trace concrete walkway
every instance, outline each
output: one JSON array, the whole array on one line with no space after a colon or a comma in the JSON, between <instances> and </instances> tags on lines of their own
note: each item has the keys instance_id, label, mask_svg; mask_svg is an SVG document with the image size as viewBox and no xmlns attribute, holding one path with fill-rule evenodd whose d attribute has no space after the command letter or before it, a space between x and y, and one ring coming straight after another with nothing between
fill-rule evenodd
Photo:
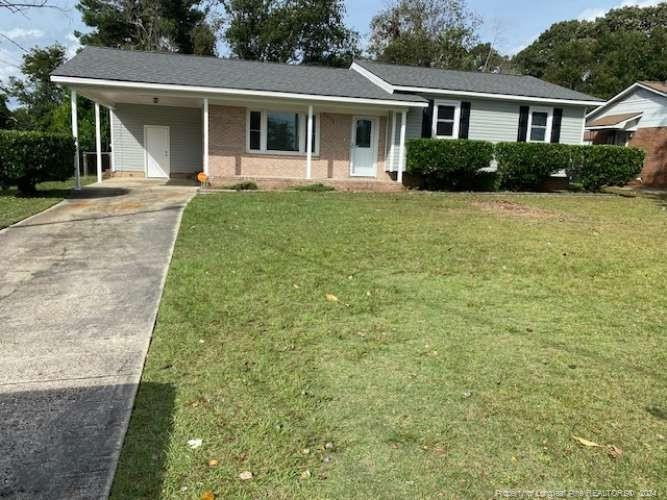
<instances>
[{"instance_id":1,"label":"concrete walkway","mask_svg":"<svg viewBox=\"0 0 667 500\"><path fill-rule=\"evenodd\" d=\"M142 180L114 179L84 189L79 197L64 202L39 215L0 232L0 498L100 498L108 495L144 362L182 211L196 188Z\"/></svg>"}]
</instances>

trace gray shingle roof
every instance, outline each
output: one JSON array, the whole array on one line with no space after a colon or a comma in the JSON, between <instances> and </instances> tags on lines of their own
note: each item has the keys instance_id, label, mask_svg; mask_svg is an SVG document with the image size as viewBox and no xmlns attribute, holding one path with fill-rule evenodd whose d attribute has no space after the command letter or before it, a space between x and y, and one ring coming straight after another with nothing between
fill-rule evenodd
<instances>
[{"instance_id":1,"label":"gray shingle roof","mask_svg":"<svg viewBox=\"0 0 667 500\"><path fill-rule=\"evenodd\" d=\"M525 97L594 101L604 102L597 98L550 83L531 76L500 74L464 71L444 70L432 68L386 64L357 59L356 63L392 85L398 86L419 87L447 90L496 94L502 94Z\"/></svg>"},{"instance_id":2,"label":"gray shingle roof","mask_svg":"<svg viewBox=\"0 0 667 500\"><path fill-rule=\"evenodd\" d=\"M51 75L136 82L280 92L326 96L392 100L396 101L423 102L422 98L416 96L391 94L383 90L355 71L344 69L298 65L267 63L198 56L136 51L93 47L86 47L70 60L56 68Z\"/></svg>"}]
</instances>

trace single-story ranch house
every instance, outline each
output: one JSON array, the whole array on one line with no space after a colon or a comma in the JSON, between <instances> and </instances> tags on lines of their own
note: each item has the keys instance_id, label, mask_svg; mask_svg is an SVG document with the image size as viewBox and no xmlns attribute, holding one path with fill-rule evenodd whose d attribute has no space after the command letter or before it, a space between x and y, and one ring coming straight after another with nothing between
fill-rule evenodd
<instances>
[{"instance_id":1,"label":"single-story ranch house","mask_svg":"<svg viewBox=\"0 0 667 500\"><path fill-rule=\"evenodd\" d=\"M587 128L586 140L594 144L612 144L639 147L646 151L645 163L641 175L642 184L663 187L667 186L667 82L657 81L642 81L635 83L612 98L602 106L592 111L587 117Z\"/></svg>"},{"instance_id":2,"label":"single-story ranch house","mask_svg":"<svg viewBox=\"0 0 667 500\"><path fill-rule=\"evenodd\" d=\"M583 142L586 108L602 104L602 100L527 76L455 71L383 64L359 60L346 69L256 62L206 57L87 47L54 71L51 80L71 88L73 99L73 129L76 135L76 93L95 101L98 117L100 104L111 109L112 170L117 174L153 177L174 177L205 171L213 184L251 178L257 180L328 180L342 182L382 183L386 186L401 186L405 164L405 141L419 137L482 139L492 141L529 141L579 144Z\"/></svg>"}]
</instances>

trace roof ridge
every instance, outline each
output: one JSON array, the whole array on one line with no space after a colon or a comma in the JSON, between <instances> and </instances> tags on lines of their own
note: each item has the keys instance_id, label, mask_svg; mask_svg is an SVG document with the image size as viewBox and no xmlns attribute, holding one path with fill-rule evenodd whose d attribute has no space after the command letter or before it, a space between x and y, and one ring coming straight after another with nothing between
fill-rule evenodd
<instances>
[{"instance_id":1,"label":"roof ridge","mask_svg":"<svg viewBox=\"0 0 667 500\"><path fill-rule=\"evenodd\" d=\"M468 73L484 75L493 75L497 76L499 75L517 77L529 77L533 75L528 75L512 73L496 73L472 70L465 70L449 69L433 67L405 64L388 63L375 61L368 59L361 58L357 59L354 59L353 62L367 62L372 64L386 66L428 70L453 72L460 73Z\"/></svg>"},{"instance_id":2,"label":"roof ridge","mask_svg":"<svg viewBox=\"0 0 667 500\"><path fill-rule=\"evenodd\" d=\"M201 59L207 59L219 61L238 62L249 64L264 65L273 65L300 68L315 68L328 70L349 71L349 68L327 66L323 65L298 63L285 63L273 61L264 61L244 59L240 59L210 55L189 54L174 52L170 52L162 50L152 51L138 49L100 46L94 45L86 45L83 49L105 50L128 53L140 53L152 55L157 55L174 56Z\"/></svg>"}]
</instances>

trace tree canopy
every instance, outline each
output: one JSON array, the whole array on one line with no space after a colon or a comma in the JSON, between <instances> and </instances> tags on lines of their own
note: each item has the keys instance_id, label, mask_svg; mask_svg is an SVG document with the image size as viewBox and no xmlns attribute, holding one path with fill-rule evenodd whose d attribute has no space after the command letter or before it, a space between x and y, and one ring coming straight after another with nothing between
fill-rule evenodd
<instances>
[{"instance_id":1,"label":"tree canopy","mask_svg":"<svg viewBox=\"0 0 667 500\"><path fill-rule=\"evenodd\" d=\"M611 10L608 14L593 21L567 21L554 24L533 43L515 56L513 62L520 71L563 86L604 98L609 98L638 80L667 80L667 3L663 2L653 7L627 7Z\"/></svg>"},{"instance_id":2,"label":"tree canopy","mask_svg":"<svg viewBox=\"0 0 667 500\"><path fill-rule=\"evenodd\" d=\"M342 0L221 0L224 7L224 38L233 56L243 59L278 62L292 62L343 66L349 64L354 56L359 54L357 33L348 28L344 23L345 7Z\"/></svg>"},{"instance_id":3,"label":"tree canopy","mask_svg":"<svg viewBox=\"0 0 667 500\"><path fill-rule=\"evenodd\" d=\"M374 17L371 22L371 35L368 49L371 56L383 62L455 69L474 69L475 57L471 55L471 50L478 45L477 29L481 20L468 9L465 0L395 0L389 6Z\"/></svg>"},{"instance_id":4,"label":"tree canopy","mask_svg":"<svg viewBox=\"0 0 667 500\"><path fill-rule=\"evenodd\" d=\"M130 48L149 51L158 50L204 55L215 55L215 33L207 21L207 10L202 7L202 0L80 0L77 7L85 24L94 29L89 33L75 33L82 44L121 48Z\"/></svg>"}]
</instances>

